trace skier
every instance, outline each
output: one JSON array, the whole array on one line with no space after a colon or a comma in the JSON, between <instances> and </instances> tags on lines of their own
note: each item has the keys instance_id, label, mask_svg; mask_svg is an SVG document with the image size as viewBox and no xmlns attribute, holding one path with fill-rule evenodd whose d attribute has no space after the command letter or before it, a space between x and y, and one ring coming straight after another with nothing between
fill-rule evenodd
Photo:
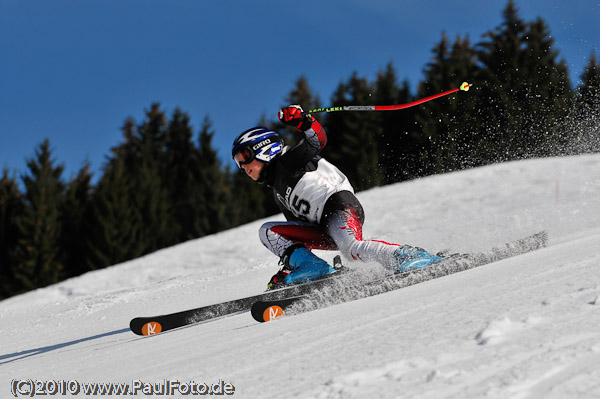
<instances>
[{"instance_id":1,"label":"skier","mask_svg":"<svg viewBox=\"0 0 600 399\"><path fill-rule=\"evenodd\" d=\"M438 262L443 258L431 254L420 248L374 240L363 240L362 229L365 217L362 206L354 194L353 188L345 175L336 167L318 155L327 143L326 132L315 118L306 114L299 105L291 105L281 109L277 115L283 124L292 126L305 135L294 148L286 148L279 134L264 127L254 127L240 134L234 141L232 147L232 156L238 167L244 170L249 177L272 188L276 201L286 218L286 222L269 222L262 225L259 231L260 240L266 248L280 258L281 270L271 278L268 287L272 289L309 280L313 280L338 271L313 253L311 249L338 250L349 260L368 262L375 261L387 268L399 271L416 270Z\"/></svg>"}]
</instances>

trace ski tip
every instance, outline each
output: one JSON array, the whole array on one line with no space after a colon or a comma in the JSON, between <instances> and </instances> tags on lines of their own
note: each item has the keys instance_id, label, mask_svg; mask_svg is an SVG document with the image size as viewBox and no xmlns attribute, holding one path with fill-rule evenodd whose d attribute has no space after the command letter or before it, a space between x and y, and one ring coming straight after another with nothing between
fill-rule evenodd
<instances>
[{"instance_id":1,"label":"ski tip","mask_svg":"<svg viewBox=\"0 0 600 399\"><path fill-rule=\"evenodd\" d=\"M160 323L156 322L149 322L145 324L144 324L142 328L142 335L154 335L159 333L162 332L162 326Z\"/></svg>"},{"instance_id":2,"label":"ski tip","mask_svg":"<svg viewBox=\"0 0 600 399\"><path fill-rule=\"evenodd\" d=\"M471 85L472 87L472 85L466 82L464 82L460 85L459 89L463 91L468 91L470 87Z\"/></svg>"},{"instance_id":3,"label":"ski tip","mask_svg":"<svg viewBox=\"0 0 600 399\"><path fill-rule=\"evenodd\" d=\"M135 334L144 336L153 335L160 333L164 330L160 323L155 321L145 322L140 319L133 319L130 323L130 328Z\"/></svg>"},{"instance_id":4,"label":"ski tip","mask_svg":"<svg viewBox=\"0 0 600 399\"><path fill-rule=\"evenodd\" d=\"M251 313L254 319L259 322L267 322L275 320L284 316L285 312L281 306L273 304L269 304L265 302L258 302L253 305L251 309Z\"/></svg>"},{"instance_id":5,"label":"ski tip","mask_svg":"<svg viewBox=\"0 0 600 399\"><path fill-rule=\"evenodd\" d=\"M262 316L263 316L263 321L266 322L272 321L280 318L284 316L285 314L284 310L279 306L277 305L272 305L265 309Z\"/></svg>"}]
</instances>

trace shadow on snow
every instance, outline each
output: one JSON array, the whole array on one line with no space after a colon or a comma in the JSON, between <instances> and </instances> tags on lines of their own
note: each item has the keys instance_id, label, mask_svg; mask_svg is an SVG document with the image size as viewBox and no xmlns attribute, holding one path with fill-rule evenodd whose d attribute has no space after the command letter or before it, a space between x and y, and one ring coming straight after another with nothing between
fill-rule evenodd
<instances>
[{"instance_id":1,"label":"shadow on snow","mask_svg":"<svg viewBox=\"0 0 600 399\"><path fill-rule=\"evenodd\" d=\"M71 341L39 348L27 350L10 354L0 355L0 365L7 364L16 361L42 354L74 345L99 339L106 337L120 334L130 332L130 328L124 328L126 329L117 330Z\"/></svg>"}]
</instances>

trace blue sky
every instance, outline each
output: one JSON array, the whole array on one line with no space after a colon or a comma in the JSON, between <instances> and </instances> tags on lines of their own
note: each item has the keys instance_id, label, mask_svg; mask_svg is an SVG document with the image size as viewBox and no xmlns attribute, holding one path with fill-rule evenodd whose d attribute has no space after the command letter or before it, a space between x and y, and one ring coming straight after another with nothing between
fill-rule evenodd
<instances>
[{"instance_id":1,"label":"blue sky","mask_svg":"<svg viewBox=\"0 0 600 399\"><path fill-rule=\"evenodd\" d=\"M121 141L120 127L128 116L140 122L151 103L158 102L170 115L176 107L188 113L196 133L206 115L211 118L216 135L213 142L223 160L227 159L231 140L240 132L256 124L262 115L273 118L298 77L303 74L326 107L336 86L354 72L371 80L389 62L393 63L400 79L408 79L413 90L422 77L422 71L444 30L452 41L458 35L468 35L473 44L481 40L481 35L499 25L506 0L434 0L410 1L384 0L286 1L264 0L125 0L121 1L93 0L0 0L0 166L22 175L26 170L26 159L33 157L34 149L46 138L50 139L55 159L66 167L65 178L73 177L87 159L97 176L110 149ZM561 58L566 60L575 84L594 50L600 57L600 0L516 0L521 18L530 21L540 15L548 24Z\"/></svg>"}]
</instances>

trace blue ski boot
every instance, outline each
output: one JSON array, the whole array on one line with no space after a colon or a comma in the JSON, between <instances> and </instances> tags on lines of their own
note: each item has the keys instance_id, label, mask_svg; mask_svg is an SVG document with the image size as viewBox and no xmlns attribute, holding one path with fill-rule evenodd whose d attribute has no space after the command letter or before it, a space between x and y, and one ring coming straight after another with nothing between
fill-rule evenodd
<instances>
[{"instance_id":1,"label":"blue ski boot","mask_svg":"<svg viewBox=\"0 0 600 399\"><path fill-rule=\"evenodd\" d=\"M269 289L277 289L289 285L313 280L338 271L330 266L327 262L313 254L310 250L303 246L290 248L289 255L286 253L282 258L282 262L285 266L275 275L274 275L268 285Z\"/></svg>"},{"instance_id":2,"label":"blue ski boot","mask_svg":"<svg viewBox=\"0 0 600 399\"><path fill-rule=\"evenodd\" d=\"M394 254L395 258L392 267L395 271L401 272L405 272L422 269L436 263L440 262L443 258L439 256L433 255L421 248L412 247L408 245L404 245L397 249Z\"/></svg>"}]
</instances>

